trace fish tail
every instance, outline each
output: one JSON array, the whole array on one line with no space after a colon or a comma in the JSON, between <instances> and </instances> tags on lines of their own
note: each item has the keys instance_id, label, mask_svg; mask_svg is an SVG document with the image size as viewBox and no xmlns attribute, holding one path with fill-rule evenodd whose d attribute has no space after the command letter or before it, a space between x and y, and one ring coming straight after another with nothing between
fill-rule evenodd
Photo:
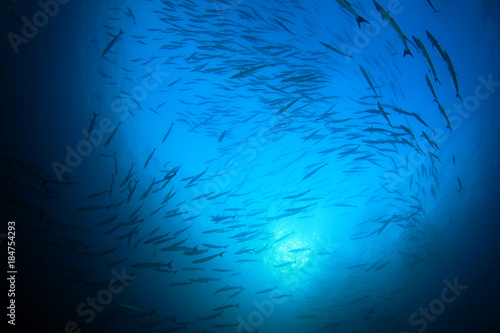
<instances>
[{"instance_id":1,"label":"fish tail","mask_svg":"<svg viewBox=\"0 0 500 333\"><path fill-rule=\"evenodd\" d=\"M439 82L437 83L441 84L440 80L436 77L435 78L435 82Z\"/></svg>"},{"instance_id":2,"label":"fish tail","mask_svg":"<svg viewBox=\"0 0 500 333\"><path fill-rule=\"evenodd\" d=\"M407 48L406 48L404 52L404 57L407 55L409 55L413 57L414 57L410 50Z\"/></svg>"},{"instance_id":3,"label":"fish tail","mask_svg":"<svg viewBox=\"0 0 500 333\"><path fill-rule=\"evenodd\" d=\"M453 133L453 131L450 125L448 125L445 127L451 130L449 131L452 131Z\"/></svg>"},{"instance_id":4,"label":"fish tail","mask_svg":"<svg viewBox=\"0 0 500 333\"><path fill-rule=\"evenodd\" d=\"M364 22L368 24L369 24L371 23L362 17L358 15L357 17L356 15L356 20L358 24L358 25L361 29L361 23Z\"/></svg>"},{"instance_id":5,"label":"fish tail","mask_svg":"<svg viewBox=\"0 0 500 333\"><path fill-rule=\"evenodd\" d=\"M458 98L462 101L463 101L459 93L457 93L456 96Z\"/></svg>"}]
</instances>

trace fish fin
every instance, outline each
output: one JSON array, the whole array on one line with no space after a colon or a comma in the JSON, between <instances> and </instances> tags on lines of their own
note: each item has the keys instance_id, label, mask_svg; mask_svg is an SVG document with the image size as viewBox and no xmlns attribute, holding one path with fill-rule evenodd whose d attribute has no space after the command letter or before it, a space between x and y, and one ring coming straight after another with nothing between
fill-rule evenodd
<instances>
[{"instance_id":1,"label":"fish fin","mask_svg":"<svg viewBox=\"0 0 500 333\"><path fill-rule=\"evenodd\" d=\"M364 22L368 24L369 24L371 23L362 17L358 15L356 18L357 23L360 29L361 27L361 23Z\"/></svg>"}]
</instances>

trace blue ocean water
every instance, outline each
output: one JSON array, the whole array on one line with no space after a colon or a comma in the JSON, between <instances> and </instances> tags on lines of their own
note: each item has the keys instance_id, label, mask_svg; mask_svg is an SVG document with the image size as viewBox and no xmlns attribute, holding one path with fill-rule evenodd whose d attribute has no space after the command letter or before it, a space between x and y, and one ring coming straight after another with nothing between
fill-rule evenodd
<instances>
[{"instance_id":1,"label":"blue ocean water","mask_svg":"<svg viewBox=\"0 0 500 333\"><path fill-rule=\"evenodd\" d=\"M7 254L5 273L16 280L5 287L6 303L6 320L11 331L78 332L496 332L498 328L499 277L498 150L500 72L497 64L500 9L498 1L395 0L367 1L264 1L260 0L112 1L45 0L39 1L4 1L1 24L4 33L0 57L2 149L2 248Z\"/></svg>"}]
</instances>

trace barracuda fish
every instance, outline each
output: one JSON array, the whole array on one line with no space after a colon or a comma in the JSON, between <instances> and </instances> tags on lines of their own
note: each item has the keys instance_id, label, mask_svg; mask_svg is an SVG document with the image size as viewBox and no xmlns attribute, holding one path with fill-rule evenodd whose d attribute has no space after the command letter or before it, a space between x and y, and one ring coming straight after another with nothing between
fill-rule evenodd
<instances>
[{"instance_id":1,"label":"barracuda fish","mask_svg":"<svg viewBox=\"0 0 500 333\"><path fill-rule=\"evenodd\" d=\"M428 3L434 11L434 12L439 13L439 12L434 6L431 2L431 0L427 0Z\"/></svg>"},{"instance_id":2,"label":"barracuda fish","mask_svg":"<svg viewBox=\"0 0 500 333\"><path fill-rule=\"evenodd\" d=\"M417 46L420 50L422 53L424 57L424 59L428 67L430 72L432 72L435 78L435 82L441 83L440 82L437 76L434 66L428 53L424 45L421 40L417 37L413 36L413 38Z\"/></svg>"},{"instance_id":3,"label":"barracuda fish","mask_svg":"<svg viewBox=\"0 0 500 333\"><path fill-rule=\"evenodd\" d=\"M230 305L220 306L222 307L213 308L212 311L219 311L235 307L238 308L239 308L239 304L228 304Z\"/></svg>"},{"instance_id":4,"label":"barracuda fish","mask_svg":"<svg viewBox=\"0 0 500 333\"><path fill-rule=\"evenodd\" d=\"M123 302L117 302L118 305L125 308L136 310L142 312L149 313L150 316L157 316L157 314L156 312L159 308L150 309Z\"/></svg>"},{"instance_id":5,"label":"barracuda fish","mask_svg":"<svg viewBox=\"0 0 500 333\"><path fill-rule=\"evenodd\" d=\"M329 163L326 163L318 167L304 176L302 180L304 180L310 177L321 169Z\"/></svg>"},{"instance_id":6,"label":"barracuda fish","mask_svg":"<svg viewBox=\"0 0 500 333\"><path fill-rule=\"evenodd\" d=\"M375 96L379 97L371 80L370 77L362 65L359 65L361 71L364 77L368 83L373 92L374 92Z\"/></svg>"},{"instance_id":7,"label":"barracuda fish","mask_svg":"<svg viewBox=\"0 0 500 333\"><path fill-rule=\"evenodd\" d=\"M240 72L230 77L230 79L240 78L245 77L259 70L260 69L271 66L275 66L274 65L266 64L262 65L259 65L248 69Z\"/></svg>"},{"instance_id":8,"label":"barracuda fish","mask_svg":"<svg viewBox=\"0 0 500 333\"><path fill-rule=\"evenodd\" d=\"M228 131L224 130L221 135L220 135L218 139L218 143L221 143L225 136L227 132Z\"/></svg>"},{"instance_id":9,"label":"barracuda fish","mask_svg":"<svg viewBox=\"0 0 500 333\"><path fill-rule=\"evenodd\" d=\"M207 244L206 243L202 244L202 245L208 248L219 249L225 249L230 245L223 246L217 245Z\"/></svg>"},{"instance_id":10,"label":"barracuda fish","mask_svg":"<svg viewBox=\"0 0 500 333\"><path fill-rule=\"evenodd\" d=\"M242 263L257 262L262 262L261 260L257 259L242 259L235 261L238 263Z\"/></svg>"},{"instance_id":11,"label":"barracuda fish","mask_svg":"<svg viewBox=\"0 0 500 333\"><path fill-rule=\"evenodd\" d=\"M442 105L438 102L437 101L438 107L441 113L445 119L447 123L447 124L446 128L451 129L449 130L453 132L449 118L445 110Z\"/></svg>"},{"instance_id":12,"label":"barracuda fish","mask_svg":"<svg viewBox=\"0 0 500 333\"><path fill-rule=\"evenodd\" d=\"M426 123L419 115L414 112L412 113L414 117L422 123L422 124L428 128L430 127L426 124Z\"/></svg>"},{"instance_id":13,"label":"barracuda fish","mask_svg":"<svg viewBox=\"0 0 500 333\"><path fill-rule=\"evenodd\" d=\"M277 268L286 267L292 265L296 263L295 259L294 261L291 261L285 262L281 264L274 265L273 267Z\"/></svg>"},{"instance_id":14,"label":"barracuda fish","mask_svg":"<svg viewBox=\"0 0 500 333\"><path fill-rule=\"evenodd\" d=\"M204 171L199 174L195 176L191 177L191 179L189 183L189 185L193 184L196 181L201 177L208 171L208 166Z\"/></svg>"},{"instance_id":15,"label":"barracuda fish","mask_svg":"<svg viewBox=\"0 0 500 333\"><path fill-rule=\"evenodd\" d=\"M104 56L112 47L118 40L120 36L124 33L120 27L120 30L113 38L106 47L102 53L101 56Z\"/></svg>"},{"instance_id":16,"label":"barracuda fish","mask_svg":"<svg viewBox=\"0 0 500 333\"><path fill-rule=\"evenodd\" d=\"M254 293L257 294L262 294L270 292L278 288L278 285L275 286L275 287L263 290L256 292Z\"/></svg>"},{"instance_id":17,"label":"barracuda fish","mask_svg":"<svg viewBox=\"0 0 500 333\"><path fill-rule=\"evenodd\" d=\"M87 130L87 135L86 137L87 141L89 140L92 132L95 125L96 118L98 115L97 113L93 112L93 116L89 125L88 132Z\"/></svg>"},{"instance_id":18,"label":"barracuda fish","mask_svg":"<svg viewBox=\"0 0 500 333\"><path fill-rule=\"evenodd\" d=\"M460 95L457 77L455 72L454 67L450 58L447 52L448 51L444 51L445 56L445 60L447 64L452 80L456 90L456 97L460 99L462 102L462 98Z\"/></svg>"},{"instance_id":19,"label":"barracuda fish","mask_svg":"<svg viewBox=\"0 0 500 333\"><path fill-rule=\"evenodd\" d=\"M348 11L355 16L356 20L358 24L359 28L361 28L361 23L364 22L368 24L370 24L368 21L361 16L355 11L350 3L346 0L336 0L340 5L342 7Z\"/></svg>"},{"instance_id":20,"label":"barracuda fish","mask_svg":"<svg viewBox=\"0 0 500 333\"><path fill-rule=\"evenodd\" d=\"M12 16L21 27L24 28L25 24L21 18L12 10L10 12Z\"/></svg>"},{"instance_id":21,"label":"barracuda fish","mask_svg":"<svg viewBox=\"0 0 500 333\"><path fill-rule=\"evenodd\" d=\"M234 271L231 269L232 270L224 269L211 269L214 271L218 272L222 272L226 273Z\"/></svg>"},{"instance_id":22,"label":"barracuda fish","mask_svg":"<svg viewBox=\"0 0 500 333\"><path fill-rule=\"evenodd\" d=\"M125 258L123 259L109 263L108 265L107 263L107 267L112 267L122 263L128 260L128 258Z\"/></svg>"},{"instance_id":23,"label":"barracuda fish","mask_svg":"<svg viewBox=\"0 0 500 333\"><path fill-rule=\"evenodd\" d=\"M429 143L432 147L438 150L440 150L440 149L436 143L432 140L429 137L425 132L422 132L422 136L425 137L425 138Z\"/></svg>"},{"instance_id":24,"label":"barracuda fish","mask_svg":"<svg viewBox=\"0 0 500 333\"><path fill-rule=\"evenodd\" d=\"M196 264L200 263L203 263L211 260L219 256L222 257L225 252L224 250L223 252L207 257L195 260L190 263L194 263Z\"/></svg>"},{"instance_id":25,"label":"barracuda fish","mask_svg":"<svg viewBox=\"0 0 500 333\"><path fill-rule=\"evenodd\" d=\"M244 288L240 289L242 290L237 291L233 294L229 296L228 295L228 299L229 299L233 298L241 293L246 289Z\"/></svg>"},{"instance_id":26,"label":"barracuda fish","mask_svg":"<svg viewBox=\"0 0 500 333\"><path fill-rule=\"evenodd\" d=\"M462 99L459 92L458 82L454 68L451 59L446 51L444 51L434 36L427 30L426 31L427 35L433 46L438 52L441 56L447 65L448 68L454 85L456 90L456 97L462 100Z\"/></svg>"},{"instance_id":27,"label":"barracuda fish","mask_svg":"<svg viewBox=\"0 0 500 333\"><path fill-rule=\"evenodd\" d=\"M152 243L155 245L155 246L161 244L162 244L169 241L173 240L177 237L169 237L167 238L158 240Z\"/></svg>"},{"instance_id":28,"label":"barracuda fish","mask_svg":"<svg viewBox=\"0 0 500 333\"><path fill-rule=\"evenodd\" d=\"M173 127L174 123L175 122L171 122L171 124L167 132L163 138L162 141L163 144L167 139Z\"/></svg>"},{"instance_id":29,"label":"barracuda fish","mask_svg":"<svg viewBox=\"0 0 500 333\"><path fill-rule=\"evenodd\" d=\"M408 47L408 40L409 40L404 34L398 25L388 12L376 1L374 0L374 3L377 9L382 16L396 32L402 41L405 47L404 54L404 56L409 55L413 56L411 52Z\"/></svg>"},{"instance_id":30,"label":"barracuda fish","mask_svg":"<svg viewBox=\"0 0 500 333\"><path fill-rule=\"evenodd\" d=\"M195 248L189 251L184 252L183 254L186 255L197 255L202 254L209 251L207 250L209 249L202 250L198 250L196 245Z\"/></svg>"},{"instance_id":31,"label":"barracuda fish","mask_svg":"<svg viewBox=\"0 0 500 333\"><path fill-rule=\"evenodd\" d=\"M299 97L280 109L280 110L275 113L277 115L282 113L287 110L302 98L303 97Z\"/></svg>"},{"instance_id":32,"label":"barracuda fish","mask_svg":"<svg viewBox=\"0 0 500 333\"><path fill-rule=\"evenodd\" d=\"M131 238L132 236L140 231L140 229L138 229L138 225L135 225L137 226L128 232L124 234L117 237L116 240L120 240L123 239L128 238L127 247L130 245Z\"/></svg>"},{"instance_id":33,"label":"barracuda fish","mask_svg":"<svg viewBox=\"0 0 500 333\"><path fill-rule=\"evenodd\" d=\"M159 262L155 263L141 263L132 265L133 268L158 268L167 267L171 269L172 269L172 264L173 260L172 260L167 264Z\"/></svg>"},{"instance_id":34,"label":"barracuda fish","mask_svg":"<svg viewBox=\"0 0 500 333\"><path fill-rule=\"evenodd\" d=\"M317 73L313 73L311 74L307 74L296 76L289 77L281 80L281 82L300 82L305 81L305 80L315 76L316 74Z\"/></svg>"},{"instance_id":35,"label":"barracuda fish","mask_svg":"<svg viewBox=\"0 0 500 333\"><path fill-rule=\"evenodd\" d=\"M224 191L226 192L222 192L214 195L209 195L211 196L207 197L207 200L212 200L227 194L231 192L229 191ZM232 209L228 209L230 208L226 209L226 211L236 211L238 210Z\"/></svg>"},{"instance_id":36,"label":"barracuda fish","mask_svg":"<svg viewBox=\"0 0 500 333\"><path fill-rule=\"evenodd\" d=\"M169 284L172 286L182 286L191 285L192 283L191 281L189 282L173 283Z\"/></svg>"},{"instance_id":37,"label":"barracuda fish","mask_svg":"<svg viewBox=\"0 0 500 333\"><path fill-rule=\"evenodd\" d=\"M446 61L446 57L445 53L440 45L434 36L427 30L426 29L426 33L428 38L431 42L434 48L435 49L436 49L443 59L444 60Z\"/></svg>"},{"instance_id":38,"label":"barracuda fish","mask_svg":"<svg viewBox=\"0 0 500 333\"><path fill-rule=\"evenodd\" d=\"M211 221L214 221L216 223L232 218L234 220L236 216L237 215L229 216L224 216L219 215L215 216L209 216L211 217Z\"/></svg>"},{"instance_id":39,"label":"barracuda fish","mask_svg":"<svg viewBox=\"0 0 500 333\"><path fill-rule=\"evenodd\" d=\"M372 133L375 132L381 132L390 133L391 131L381 128L376 128L372 126L372 127L367 128L362 131L364 131Z\"/></svg>"},{"instance_id":40,"label":"barracuda fish","mask_svg":"<svg viewBox=\"0 0 500 333\"><path fill-rule=\"evenodd\" d=\"M122 121L120 121L108 138L105 143L104 146L105 147L110 143L112 138L113 138L121 124L122 124Z\"/></svg>"},{"instance_id":41,"label":"barracuda fish","mask_svg":"<svg viewBox=\"0 0 500 333\"><path fill-rule=\"evenodd\" d=\"M138 181L139 180L135 180L132 188L130 188L130 185L132 182L133 181L129 182L128 187L129 193L127 197L127 203L129 203L137 187Z\"/></svg>"},{"instance_id":42,"label":"barracuda fish","mask_svg":"<svg viewBox=\"0 0 500 333\"><path fill-rule=\"evenodd\" d=\"M274 19L275 22L282 27L288 32L291 34L296 35L286 27L282 22L277 19Z\"/></svg>"},{"instance_id":43,"label":"barracuda fish","mask_svg":"<svg viewBox=\"0 0 500 333\"><path fill-rule=\"evenodd\" d=\"M136 20L135 16L129 7L127 7L127 12L124 14L132 18L134 26L136 24Z\"/></svg>"},{"instance_id":44,"label":"barracuda fish","mask_svg":"<svg viewBox=\"0 0 500 333\"><path fill-rule=\"evenodd\" d=\"M152 158L154 153L155 153L157 147L156 147L154 148L153 148L152 152L151 152L146 161L143 168L146 168Z\"/></svg>"},{"instance_id":45,"label":"barracuda fish","mask_svg":"<svg viewBox=\"0 0 500 333\"><path fill-rule=\"evenodd\" d=\"M281 238L278 239L274 242L275 244L282 241L287 238L293 235L294 233L294 231L291 232L291 233L281 237Z\"/></svg>"},{"instance_id":46,"label":"barracuda fish","mask_svg":"<svg viewBox=\"0 0 500 333\"><path fill-rule=\"evenodd\" d=\"M390 260L388 260L388 261L384 263L376 268L375 267L375 271L381 270L382 269L387 266L390 262Z\"/></svg>"},{"instance_id":47,"label":"barracuda fish","mask_svg":"<svg viewBox=\"0 0 500 333\"><path fill-rule=\"evenodd\" d=\"M426 81L428 86L431 91L432 95L433 95L434 99L433 101L437 102L437 104L438 102L439 104L438 99L433 86L427 74L426 77Z\"/></svg>"},{"instance_id":48,"label":"barracuda fish","mask_svg":"<svg viewBox=\"0 0 500 333\"><path fill-rule=\"evenodd\" d=\"M305 195L311 191L309 190L306 191L295 195L286 196L281 199L296 199L301 197Z\"/></svg>"},{"instance_id":49,"label":"barracuda fish","mask_svg":"<svg viewBox=\"0 0 500 333\"><path fill-rule=\"evenodd\" d=\"M100 227L106 224L109 224L110 223L118 217L118 214L116 214L103 221L97 224L96 227Z\"/></svg>"},{"instance_id":50,"label":"barracuda fish","mask_svg":"<svg viewBox=\"0 0 500 333\"><path fill-rule=\"evenodd\" d=\"M233 290L238 289L242 290L245 288L242 286L232 286L226 285L226 286L220 289L219 289L212 294L217 294L221 292Z\"/></svg>"},{"instance_id":51,"label":"barracuda fish","mask_svg":"<svg viewBox=\"0 0 500 333\"><path fill-rule=\"evenodd\" d=\"M150 185L142 195L139 200L141 201L142 200L146 199L155 183L155 178L153 178L152 183Z\"/></svg>"},{"instance_id":52,"label":"barracuda fish","mask_svg":"<svg viewBox=\"0 0 500 333\"><path fill-rule=\"evenodd\" d=\"M388 116L390 114L385 111L380 103L381 102L377 102L378 108L381 115L387 120L389 126L390 125L392 128L393 126Z\"/></svg>"},{"instance_id":53,"label":"barracuda fish","mask_svg":"<svg viewBox=\"0 0 500 333\"><path fill-rule=\"evenodd\" d=\"M132 163L127 175L120 185L120 187L124 186L129 181L133 175L132 171L134 164Z\"/></svg>"},{"instance_id":54,"label":"barracuda fish","mask_svg":"<svg viewBox=\"0 0 500 333\"><path fill-rule=\"evenodd\" d=\"M150 328L158 326L168 322L175 322L177 317L178 316L172 316L174 317L169 317L155 321L147 323L143 325L142 324L142 328Z\"/></svg>"}]
</instances>

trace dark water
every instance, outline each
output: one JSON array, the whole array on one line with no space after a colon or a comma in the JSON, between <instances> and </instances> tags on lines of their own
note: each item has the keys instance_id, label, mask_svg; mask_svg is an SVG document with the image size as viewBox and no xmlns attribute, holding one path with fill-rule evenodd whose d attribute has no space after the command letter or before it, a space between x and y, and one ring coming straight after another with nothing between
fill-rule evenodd
<instances>
[{"instance_id":1,"label":"dark water","mask_svg":"<svg viewBox=\"0 0 500 333\"><path fill-rule=\"evenodd\" d=\"M380 1L379 9L374 1L148 1L71 1L4 1L2 8L1 88L2 251L15 250L15 267L3 266L5 271L15 270L15 296L4 286L5 307L15 299L15 326L9 325L11 331L79 332L495 332L498 328L499 277L498 150L500 72L497 64L500 8L497 1ZM6 237L10 220L15 222L15 239Z\"/></svg>"}]
</instances>

